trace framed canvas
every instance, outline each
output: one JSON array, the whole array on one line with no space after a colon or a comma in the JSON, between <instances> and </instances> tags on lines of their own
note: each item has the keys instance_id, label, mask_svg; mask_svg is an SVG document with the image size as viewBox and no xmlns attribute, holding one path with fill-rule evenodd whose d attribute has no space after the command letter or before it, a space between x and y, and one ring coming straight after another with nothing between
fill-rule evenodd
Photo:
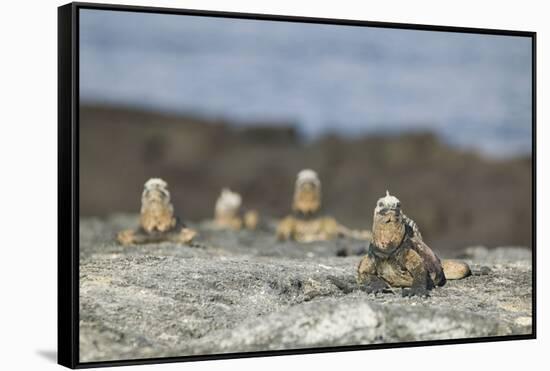
<instances>
[{"instance_id":1,"label":"framed canvas","mask_svg":"<svg viewBox=\"0 0 550 371\"><path fill-rule=\"evenodd\" d=\"M536 32L455 27L83 3L71 3L58 8L59 63L58 274L58 363L71 368L186 361L526 339L536 338L536 181Z\"/></svg>"}]
</instances>

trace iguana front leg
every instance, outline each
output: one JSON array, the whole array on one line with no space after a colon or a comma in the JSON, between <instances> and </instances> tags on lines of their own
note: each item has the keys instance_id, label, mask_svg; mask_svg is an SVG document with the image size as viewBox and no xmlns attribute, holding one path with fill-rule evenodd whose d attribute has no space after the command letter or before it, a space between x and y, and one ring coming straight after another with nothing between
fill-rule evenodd
<instances>
[{"instance_id":1,"label":"iguana front leg","mask_svg":"<svg viewBox=\"0 0 550 371\"><path fill-rule=\"evenodd\" d=\"M357 282L360 287L360 289L370 294L371 293L377 294L390 289L389 285L383 280L376 275L376 265L375 258L371 256L367 255L359 262L358 271Z\"/></svg>"},{"instance_id":2,"label":"iguana front leg","mask_svg":"<svg viewBox=\"0 0 550 371\"><path fill-rule=\"evenodd\" d=\"M186 244L191 243L197 233L194 229L183 227L182 228L166 232L160 232L146 233L143 229L133 230L125 230L118 233L117 238L118 242L124 246L143 244L158 243L167 241Z\"/></svg>"},{"instance_id":3,"label":"iguana front leg","mask_svg":"<svg viewBox=\"0 0 550 371\"><path fill-rule=\"evenodd\" d=\"M286 218L282 219L279 223L277 227L276 235L278 240L280 241L293 239L294 237L295 232L296 220L291 216L287 216Z\"/></svg>"},{"instance_id":4,"label":"iguana front leg","mask_svg":"<svg viewBox=\"0 0 550 371\"><path fill-rule=\"evenodd\" d=\"M158 243L163 241L168 234L168 233L155 232L147 233L144 229L140 228L136 230L125 230L118 233L117 238L118 242L123 245L127 246L135 244L141 244Z\"/></svg>"},{"instance_id":5,"label":"iguana front leg","mask_svg":"<svg viewBox=\"0 0 550 371\"><path fill-rule=\"evenodd\" d=\"M428 275L426 271L423 273L419 273L413 277L413 282L411 288L402 288L402 296L405 297L419 296L420 297L429 297L428 280Z\"/></svg>"},{"instance_id":6,"label":"iguana front leg","mask_svg":"<svg viewBox=\"0 0 550 371\"><path fill-rule=\"evenodd\" d=\"M405 297L417 296L422 297L429 297L429 292L434 286L433 282L428 272L425 267L421 256L413 250L408 250L404 257L404 265L407 270L412 276L412 283L410 288L402 288L402 296Z\"/></svg>"},{"instance_id":7,"label":"iguana front leg","mask_svg":"<svg viewBox=\"0 0 550 371\"><path fill-rule=\"evenodd\" d=\"M390 288L388 284L380 278L378 276L372 275L368 275L368 276L365 282L361 287L361 291L362 290L369 294L372 293L376 295L377 294L386 291L390 290Z\"/></svg>"}]
</instances>

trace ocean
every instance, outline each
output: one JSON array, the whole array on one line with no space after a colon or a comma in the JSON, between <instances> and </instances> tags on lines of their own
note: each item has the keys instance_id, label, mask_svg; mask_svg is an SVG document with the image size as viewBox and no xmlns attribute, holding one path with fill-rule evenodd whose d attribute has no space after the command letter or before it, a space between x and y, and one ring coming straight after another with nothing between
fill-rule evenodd
<instances>
[{"instance_id":1,"label":"ocean","mask_svg":"<svg viewBox=\"0 0 550 371\"><path fill-rule=\"evenodd\" d=\"M328 132L348 136L372 133L397 133L415 131L432 131L453 146L474 150L491 157L507 157L532 154L531 39L523 37L486 35L265 21L91 10L80 10L80 89L81 103L133 106L154 110L230 120L237 125L256 125L292 122L306 138L313 139Z\"/></svg>"}]
</instances>

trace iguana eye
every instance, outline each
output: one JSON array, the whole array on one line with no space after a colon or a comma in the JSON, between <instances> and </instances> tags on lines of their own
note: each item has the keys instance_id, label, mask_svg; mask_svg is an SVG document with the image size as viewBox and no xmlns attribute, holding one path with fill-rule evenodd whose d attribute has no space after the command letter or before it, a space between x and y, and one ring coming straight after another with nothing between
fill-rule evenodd
<instances>
[{"instance_id":1,"label":"iguana eye","mask_svg":"<svg viewBox=\"0 0 550 371\"><path fill-rule=\"evenodd\" d=\"M396 206L399 207L401 206L400 202L398 202Z\"/></svg>"},{"instance_id":2,"label":"iguana eye","mask_svg":"<svg viewBox=\"0 0 550 371\"><path fill-rule=\"evenodd\" d=\"M382 202L378 202L378 206L381 207L383 206L383 203Z\"/></svg>"}]
</instances>

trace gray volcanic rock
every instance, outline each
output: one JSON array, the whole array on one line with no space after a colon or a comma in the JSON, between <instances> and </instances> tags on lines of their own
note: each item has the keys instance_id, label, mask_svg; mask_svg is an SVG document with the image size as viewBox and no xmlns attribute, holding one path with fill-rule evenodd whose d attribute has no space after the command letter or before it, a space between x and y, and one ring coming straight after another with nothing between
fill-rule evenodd
<instances>
[{"instance_id":1,"label":"gray volcanic rock","mask_svg":"<svg viewBox=\"0 0 550 371\"><path fill-rule=\"evenodd\" d=\"M166 243L152 245L121 247L114 242L115 232L136 225L138 217L118 215L107 220L85 219L80 222L80 362L223 353L444 339L451 339L532 333L532 268L530 250L518 247L499 248L469 247L462 252L463 257L472 267L473 275L463 280L449 281L444 287L433 290L429 298L402 298L399 291L375 296L359 290L355 282L356 267L365 248L365 242L348 240L307 244L275 241L272 221L257 231L215 231L206 223L190 226L200 230L196 247Z\"/></svg>"}]
</instances>

